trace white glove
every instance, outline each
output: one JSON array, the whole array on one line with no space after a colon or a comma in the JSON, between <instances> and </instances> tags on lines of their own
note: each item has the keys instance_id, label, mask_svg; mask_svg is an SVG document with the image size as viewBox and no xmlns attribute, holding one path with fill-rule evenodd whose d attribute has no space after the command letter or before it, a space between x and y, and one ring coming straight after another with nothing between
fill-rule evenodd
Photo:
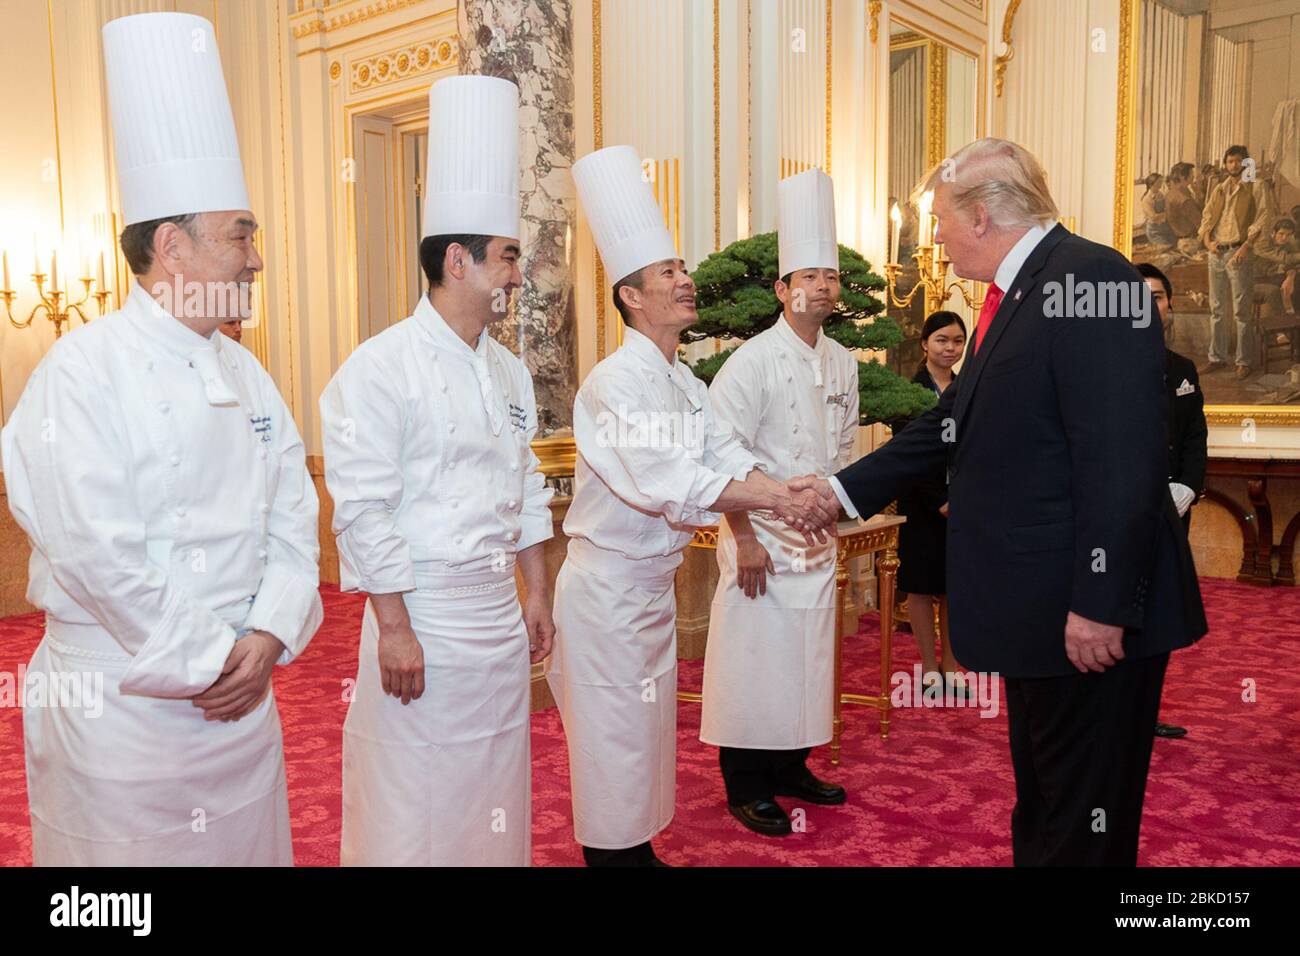
<instances>
[{"instance_id":1,"label":"white glove","mask_svg":"<svg viewBox=\"0 0 1300 956\"><path fill-rule=\"evenodd\" d=\"M1196 498L1196 493L1186 485L1172 481L1169 485L1170 492L1180 517L1184 516Z\"/></svg>"}]
</instances>

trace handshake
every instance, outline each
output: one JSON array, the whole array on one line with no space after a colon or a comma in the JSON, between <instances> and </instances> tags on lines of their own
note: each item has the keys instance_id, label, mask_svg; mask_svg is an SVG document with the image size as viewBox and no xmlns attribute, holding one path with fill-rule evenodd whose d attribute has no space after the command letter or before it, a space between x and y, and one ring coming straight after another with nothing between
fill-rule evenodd
<instances>
[{"instance_id":1,"label":"handshake","mask_svg":"<svg viewBox=\"0 0 1300 956\"><path fill-rule=\"evenodd\" d=\"M784 483L774 482L775 501L768 511L792 529L802 533L808 545L823 544L836 534L836 526L841 510L840 502L827 480L811 474L790 479Z\"/></svg>"}]
</instances>

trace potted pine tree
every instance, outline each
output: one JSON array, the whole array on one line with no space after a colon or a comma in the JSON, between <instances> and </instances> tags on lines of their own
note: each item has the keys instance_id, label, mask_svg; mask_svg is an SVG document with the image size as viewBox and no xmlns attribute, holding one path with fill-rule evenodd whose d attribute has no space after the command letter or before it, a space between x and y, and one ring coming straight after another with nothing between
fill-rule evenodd
<instances>
[{"instance_id":1,"label":"potted pine tree","mask_svg":"<svg viewBox=\"0 0 1300 956\"><path fill-rule=\"evenodd\" d=\"M697 289L698 321L681 335L684 344L711 338L747 340L773 325L781 308L772 286L779 277L777 233L769 232L738 240L701 261L692 275ZM824 334L852 350L885 350L900 345L904 335L896 322L885 314L884 304L874 293L886 289L885 279L872 272L866 260L853 249L839 245L841 298L834 313L823 325ZM932 392L905 379L873 358L859 364L860 421L863 425L912 418L930 408L937 402ZM692 370L702 381L709 382L736 347L732 347L693 363Z\"/></svg>"}]
</instances>

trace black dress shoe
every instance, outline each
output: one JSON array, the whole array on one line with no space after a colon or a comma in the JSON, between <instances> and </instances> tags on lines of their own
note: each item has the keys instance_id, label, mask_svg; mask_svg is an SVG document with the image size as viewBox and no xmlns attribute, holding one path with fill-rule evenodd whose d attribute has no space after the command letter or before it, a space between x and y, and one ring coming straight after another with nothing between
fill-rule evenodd
<instances>
[{"instance_id":1,"label":"black dress shoe","mask_svg":"<svg viewBox=\"0 0 1300 956\"><path fill-rule=\"evenodd\" d=\"M790 819L784 810L777 804L769 800L758 800L742 805L728 805L729 812L745 826L756 833L773 836L787 835L792 832Z\"/></svg>"},{"instance_id":2,"label":"black dress shoe","mask_svg":"<svg viewBox=\"0 0 1300 956\"><path fill-rule=\"evenodd\" d=\"M1155 726L1155 735L1159 737L1170 738L1181 738L1187 735L1188 732L1186 728L1168 724L1157 722Z\"/></svg>"},{"instance_id":3,"label":"black dress shoe","mask_svg":"<svg viewBox=\"0 0 1300 956\"><path fill-rule=\"evenodd\" d=\"M836 805L844 803L846 799L846 792L843 787L819 780L805 767L802 775L796 782L778 787L776 794L782 796L793 796L814 804L825 805Z\"/></svg>"}]
</instances>

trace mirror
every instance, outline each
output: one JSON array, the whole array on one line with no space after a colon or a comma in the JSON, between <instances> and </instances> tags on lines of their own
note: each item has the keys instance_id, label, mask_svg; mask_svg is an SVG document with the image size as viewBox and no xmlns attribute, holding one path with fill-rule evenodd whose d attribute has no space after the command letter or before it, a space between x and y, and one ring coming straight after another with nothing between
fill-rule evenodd
<instances>
[{"instance_id":1,"label":"mirror","mask_svg":"<svg viewBox=\"0 0 1300 956\"><path fill-rule=\"evenodd\" d=\"M912 258L918 240L918 215L909 200L913 187L932 166L978 136L978 60L974 55L955 48L899 20L891 18L889 82L889 149L888 172L889 206L899 205L901 222L896 260L903 264L896 290L905 295L918 280L916 265ZM904 342L889 354L888 361L893 370L910 379L922 358L918 336L927 314L944 306L966 317L968 312L959 297L945 305L926 301L920 292L906 311L890 305L888 312L904 330ZM885 228L892 233L894 224L887 222ZM891 248L888 235L884 247Z\"/></svg>"}]
</instances>

